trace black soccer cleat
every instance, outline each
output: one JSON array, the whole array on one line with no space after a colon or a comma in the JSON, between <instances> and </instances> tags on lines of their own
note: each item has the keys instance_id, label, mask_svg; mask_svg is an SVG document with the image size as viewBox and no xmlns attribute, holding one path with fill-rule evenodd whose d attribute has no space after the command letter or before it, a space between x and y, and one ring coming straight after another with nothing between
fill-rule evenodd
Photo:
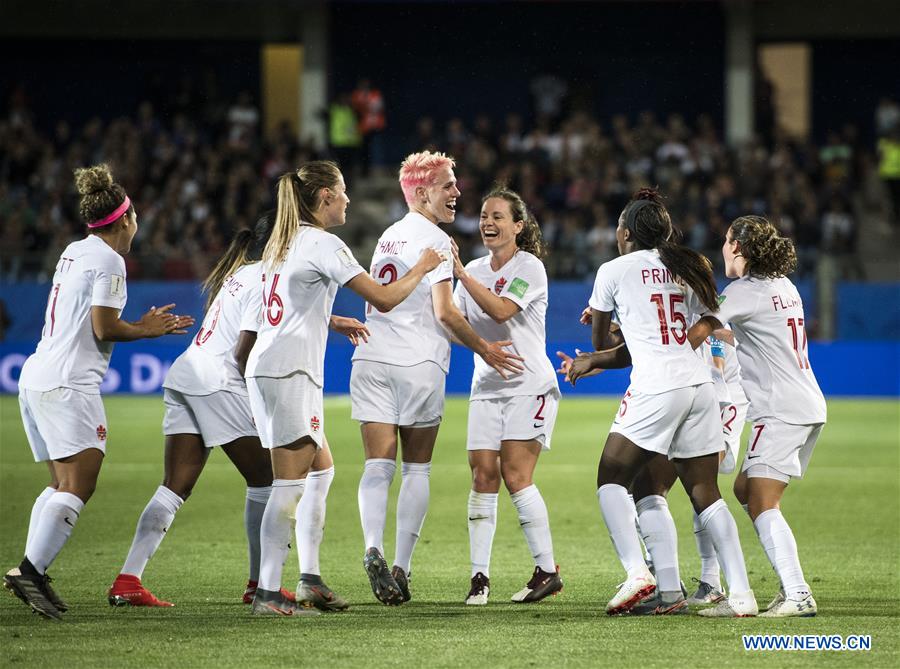
<instances>
[{"instance_id":1,"label":"black soccer cleat","mask_svg":"<svg viewBox=\"0 0 900 669\"><path fill-rule=\"evenodd\" d=\"M376 547L370 547L365 553L363 565L369 579L372 590L377 600L387 605L399 605L404 602L401 590L391 573L385 560Z\"/></svg>"},{"instance_id":2,"label":"black soccer cleat","mask_svg":"<svg viewBox=\"0 0 900 669\"><path fill-rule=\"evenodd\" d=\"M411 578L411 571L408 575L401 567L394 565L391 570L391 574L398 586L400 590L402 597L404 603L411 600L411 595L409 587L409 582Z\"/></svg>"},{"instance_id":3,"label":"black soccer cleat","mask_svg":"<svg viewBox=\"0 0 900 669\"><path fill-rule=\"evenodd\" d=\"M45 576L37 574L31 575L22 573L19 568L13 568L3 576L4 586L27 605L36 613L46 618L54 620L62 620L62 614L47 596L44 587Z\"/></svg>"},{"instance_id":4,"label":"black soccer cleat","mask_svg":"<svg viewBox=\"0 0 900 669\"><path fill-rule=\"evenodd\" d=\"M512 596L512 601L518 603L531 603L540 601L550 595L554 595L561 591L563 587L563 583L559 575L559 567L552 573L543 571L540 567L535 567L534 574L524 588Z\"/></svg>"}]
</instances>

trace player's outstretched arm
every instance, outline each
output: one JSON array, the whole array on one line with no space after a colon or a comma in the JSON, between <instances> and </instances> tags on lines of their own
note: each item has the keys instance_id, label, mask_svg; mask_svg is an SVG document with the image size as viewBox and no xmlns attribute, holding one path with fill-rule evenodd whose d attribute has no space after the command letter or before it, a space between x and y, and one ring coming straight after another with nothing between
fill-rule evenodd
<instances>
[{"instance_id":1,"label":"player's outstretched arm","mask_svg":"<svg viewBox=\"0 0 900 669\"><path fill-rule=\"evenodd\" d=\"M381 313L388 312L399 304L410 295L427 273L435 269L443 260L440 254L432 248L424 250L418 262L402 277L396 281L385 285L377 284L367 272L362 272L349 281L346 286L358 294Z\"/></svg>"},{"instance_id":2,"label":"player's outstretched arm","mask_svg":"<svg viewBox=\"0 0 900 669\"><path fill-rule=\"evenodd\" d=\"M511 345L512 341L487 342L476 333L453 302L451 286L449 281L443 281L432 286L432 296L435 314L436 318L447 331L459 342L483 358L485 362L499 373L506 380L508 372L520 372L524 369L520 363L523 359L519 356L504 352L503 347Z\"/></svg>"},{"instance_id":3,"label":"player's outstretched arm","mask_svg":"<svg viewBox=\"0 0 900 669\"><path fill-rule=\"evenodd\" d=\"M133 323L119 319L119 310L113 307L91 306L91 321L94 334L99 340L107 342L119 342L158 337L168 334L186 334L188 328L194 324L194 318L190 316L171 314L171 309L175 307L175 303L159 307L153 307L141 317L139 321Z\"/></svg>"}]
</instances>

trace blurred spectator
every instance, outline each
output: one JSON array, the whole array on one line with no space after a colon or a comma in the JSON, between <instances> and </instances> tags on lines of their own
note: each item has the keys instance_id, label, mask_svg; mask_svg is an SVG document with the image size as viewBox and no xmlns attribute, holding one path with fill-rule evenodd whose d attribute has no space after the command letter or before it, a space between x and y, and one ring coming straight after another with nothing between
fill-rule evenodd
<instances>
[{"instance_id":1,"label":"blurred spectator","mask_svg":"<svg viewBox=\"0 0 900 669\"><path fill-rule=\"evenodd\" d=\"M386 126L385 105L382 93L377 88L373 88L369 79L361 79L352 94L351 99L352 106L356 112L363 146L362 155L363 174L368 175L372 164L376 164L379 160L377 139Z\"/></svg>"},{"instance_id":2,"label":"blurred spectator","mask_svg":"<svg viewBox=\"0 0 900 669\"><path fill-rule=\"evenodd\" d=\"M4 300L0 299L0 341L4 341L6 338L6 334L13 321L10 316Z\"/></svg>"},{"instance_id":3,"label":"blurred spectator","mask_svg":"<svg viewBox=\"0 0 900 669\"><path fill-rule=\"evenodd\" d=\"M351 104L350 95L344 92L331 105L329 111L329 143L336 160L345 174L350 175L355 174L358 167L361 139L355 113Z\"/></svg>"},{"instance_id":4,"label":"blurred spectator","mask_svg":"<svg viewBox=\"0 0 900 669\"><path fill-rule=\"evenodd\" d=\"M889 134L878 140L879 166L879 174L885 185L890 195L892 206L891 219L894 225L900 227L900 124L896 124Z\"/></svg>"}]
</instances>

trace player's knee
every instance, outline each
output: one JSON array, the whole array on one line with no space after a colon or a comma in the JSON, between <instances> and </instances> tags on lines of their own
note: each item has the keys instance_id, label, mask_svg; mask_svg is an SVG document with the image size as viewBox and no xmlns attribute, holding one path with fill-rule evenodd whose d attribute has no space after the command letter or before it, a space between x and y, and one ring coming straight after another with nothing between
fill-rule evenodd
<instances>
[{"instance_id":1,"label":"player's knee","mask_svg":"<svg viewBox=\"0 0 900 669\"><path fill-rule=\"evenodd\" d=\"M531 476L528 472L512 469L504 469L502 473L503 480L506 487L511 495L527 487L532 484Z\"/></svg>"},{"instance_id":2,"label":"player's knee","mask_svg":"<svg viewBox=\"0 0 900 669\"><path fill-rule=\"evenodd\" d=\"M499 490L500 482L500 475L499 471L487 468L475 468L473 471L473 489L477 492L495 493Z\"/></svg>"}]
</instances>

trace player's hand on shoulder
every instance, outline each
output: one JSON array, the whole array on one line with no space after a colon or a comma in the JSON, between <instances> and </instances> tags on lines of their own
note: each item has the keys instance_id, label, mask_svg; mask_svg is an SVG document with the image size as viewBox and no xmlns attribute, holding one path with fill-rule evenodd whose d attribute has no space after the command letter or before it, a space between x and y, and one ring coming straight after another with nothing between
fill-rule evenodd
<instances>
[{"instance_id":1,"label":"player's hand on shoulder","mask_svg":"<svg viewBox=\"0 0 900 669\"><path fill-rule=\"evenodd\" d=\"M449 259L449 255L445 258L441 253L432 248L427 248L423 250L418 263L426 273L436 269L444 260Z\"/></svg>"},{"instance_id":2,"label":"player's hand on shoulder","mask_svg":"<svg viewBox=\"0 0 900 669\"><path fill-rule=\"evenodd\" d=\"M507 373L519 373L525 370L521 363L524 359L520 356L509 353L503 350L504 347L513 344L509 339L504 341L490 342L486 342L486 350L480 354L486 363L497 371L503 379L508 379Z\"/></svg>"}]
</instances>

